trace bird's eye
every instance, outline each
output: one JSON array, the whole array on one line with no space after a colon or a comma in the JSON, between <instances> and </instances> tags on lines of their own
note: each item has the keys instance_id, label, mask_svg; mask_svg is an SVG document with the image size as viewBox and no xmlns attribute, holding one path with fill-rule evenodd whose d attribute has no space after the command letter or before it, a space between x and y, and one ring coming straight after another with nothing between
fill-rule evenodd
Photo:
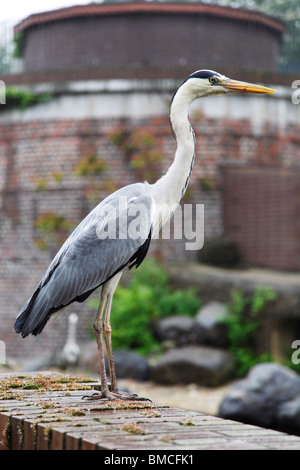
<instances>
[{"instance_id":1,"label":"bird's eye","mask_svg":"<svg viewBox=\"0 0 300 470\"><path fill-rule=\"evenodd\" d=\"M216 77L211 77L210 76L209 81L211 84L215 84L218 83L218 78Z\"/></svg>"}]
</instances>

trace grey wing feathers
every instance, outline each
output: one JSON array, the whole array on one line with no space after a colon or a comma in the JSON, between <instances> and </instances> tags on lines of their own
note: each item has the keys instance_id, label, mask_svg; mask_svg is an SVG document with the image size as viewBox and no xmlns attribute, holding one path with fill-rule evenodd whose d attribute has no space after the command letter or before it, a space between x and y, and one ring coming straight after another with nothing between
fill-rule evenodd
<instances>
[{"instance_id":1,"label":"grey wing feathers","mask_svg":"<svg viewBox=\"0 0 300 470\"><path fill-rule=\"evenodd\" d=\"M147 194L145 185L137 184L123 188L104 200L83 220L66 241L53 260L34 293L17 317L15 324L15 330L23 336L40 333L51 315L75 301L82 302L97 288L126 266L140 265L146 254L151 240L151 229L153 222L153 198Z\"/></svg>"}]
</instances>

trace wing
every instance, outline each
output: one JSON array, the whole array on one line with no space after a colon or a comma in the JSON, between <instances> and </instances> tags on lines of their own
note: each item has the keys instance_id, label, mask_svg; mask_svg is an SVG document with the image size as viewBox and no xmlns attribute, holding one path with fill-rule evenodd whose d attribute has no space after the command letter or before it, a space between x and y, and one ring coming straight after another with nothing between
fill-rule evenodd
<instances>
[{"instance_id":1,"label":"wing","mask_svg":"<svg viewBox=\"0 0 300 470\"><path fill-rule=\"evenodd\" d=\"M104 200L83 220L66 241L53 260L34 293L18 316L15 325L16 331L26 337L29 333L36 334L41 332L51 315L75 301L83 302L94 290L127 266L138 266L146 256L151 240L151 230L153 222L154 201L147 193L147 186L143 184L137 184L123 188Z\"/></svg>"}]
</instances>

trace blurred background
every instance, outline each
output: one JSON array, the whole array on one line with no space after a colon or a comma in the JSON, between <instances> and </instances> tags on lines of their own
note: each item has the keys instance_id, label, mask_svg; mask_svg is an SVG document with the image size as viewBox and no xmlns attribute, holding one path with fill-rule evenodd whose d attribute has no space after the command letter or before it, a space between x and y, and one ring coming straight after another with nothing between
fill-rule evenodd
<instances>
[{"instance_id":1,"label":"blurred background","mask_svg":"<svg viewBox=\"0 0 300 470\"><path fill-rule=\"evenodd\" d=\"M157 401L178 402L184 407L215 413L223 395L232 381L242 377L257 363L275 362L298 371L298 358L291 344L300 338L300 112L298 91L300 75L300 8L297 1L225 0L217 2L109 1L88 3L74 1L47 2L10 2L1 9L0 36L0 76L5 93L5 103L0 104L0 339L5 345L4 370L40 370L60 367L97 375L96 349L92 331L99 295L98 291L84 304L73 304L56 319L51 320L41 336L23 339L14 333L13 325L16 316L32 293L58 248L76 225L106 195L126 184L146 180L153 182L169 167L174 157L175 143L170 128L168 112L172 95L181 82L196 69L209 68L235 79L264 84L277 90L276 94L268 96L223 96L199 100L191 106L190 120L196 134L196 160L190 184L183 203L205 205L205 244L200 251L186 251L185 239L155 240L142 267L124 278L115 298L112 313L112 327L118 374L138 388Z\"/></svg>"}]
</instances>

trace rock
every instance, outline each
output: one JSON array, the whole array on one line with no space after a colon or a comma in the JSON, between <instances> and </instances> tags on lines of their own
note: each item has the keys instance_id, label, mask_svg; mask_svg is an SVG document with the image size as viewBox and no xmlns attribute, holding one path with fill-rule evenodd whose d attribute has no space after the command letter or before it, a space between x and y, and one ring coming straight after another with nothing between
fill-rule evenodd
<instances>
[{"instance_id":1,"label":"rock","mask_svg":"<svg viewBox=\"0 0 300 470\"><path fill-rule=\"evenodd\" d=\"M195 330L197 338L197 343L202 344L210 345L218 347L224 347L228 346L227 326L222 319L229 317L229 313L225 305L219 302L210 302L200 309L195 319Z\"/></svg>"},{"instance_id":2,"label":"rock","mask_svg":"<svg viewBox=\"0 0 300 470\"><path fill-rule=\"evenodd\" d=\"M169 317L163 318L156 321L153 326L153 331L155 336L162 342L166 344L167 343L173 347L178 346L183 346L195 342L196 337L195 332L195 326L194 319L188 316L184 315L175 315Z\"/></svg>"},{"instance_id":3,"label":"rock","mask_svg":"<svg viewBox=\"0 0 300 470\"><path fill-rule=\"evenodd\" d=\"M126 350L114 350L114 359L117 377L118 379L125 378L132 378L137 380L144 381L148 379L150 374L150 367L146 359L140 355L134 352ZM94 372L99 374L98 357L96 342L93 341L82 347L82 353L80 361L80 367ZM106 359L106 371L109 372L107 358Z\"/></svg>"},{"instance_id":4,"label":"rock","mask_svg":"<svg viewBox=\"0 0 300 470\"><path fill-rule=\"evenodd\" d=\"M130 378L141 381L145 381L149 379L150 373L150 367L146 359L142 356L132 351L126 350L115 350L114 353L114 359L117 377L118 378ZM106 361L106 368L108 373L107 359Z\"/></svg>"},{"instance_id":5,"label":"rock","mask_svg":"<svg viewBox=\"0 0 300 470\"><path fill-rule=\"evenodd\" d=\"M227 382L234 377L235 369L235 361L231 354L216 348L200 346L188 346L171 350L162 355L158 360L152 369L152 379L156 382L166 384L192 383L207 386L218 386Z\"/></svg>"},{"instance_id":6,"label":"rock","mask_svg":"<svg viewBox=\"0 0 300 470\"><path fill-rule=\"evenodd\" d=\"M223 237L211 239L205 241L204 245L198 254L199 261L205 264L216 266L227 267L233 267L239 264L240 260L240 257L237 246L234 242L228 239Z\"/></svg>"},{"instance_id":7,"label":"rock","mask_svg":"<svg viewBox=\"0 0 300 470\"><path fill-rule=\"evenodd\" d=\"M246 378L238 381L229 389L220 406L218 414L220 417L269 428L279 429L278 417L280 409L282 414L284 411L283 405L290 402L298 397L300 393L300 379L297 373L282 365L274 363L264 363L253 367L249 372Z\"/></svg>"},{"instance_id":8,"label":"rock","mask_svg":"<svg viewBox=\"0 0 300 470\"><path fill-rule=\"evenodd\" d=\"M293 434L300 435L300 391L298 396L292 400L283 403L279 408L276 415L276 420L278 424L278 428L283 431Z\"/></svg>"}]
</instances>

